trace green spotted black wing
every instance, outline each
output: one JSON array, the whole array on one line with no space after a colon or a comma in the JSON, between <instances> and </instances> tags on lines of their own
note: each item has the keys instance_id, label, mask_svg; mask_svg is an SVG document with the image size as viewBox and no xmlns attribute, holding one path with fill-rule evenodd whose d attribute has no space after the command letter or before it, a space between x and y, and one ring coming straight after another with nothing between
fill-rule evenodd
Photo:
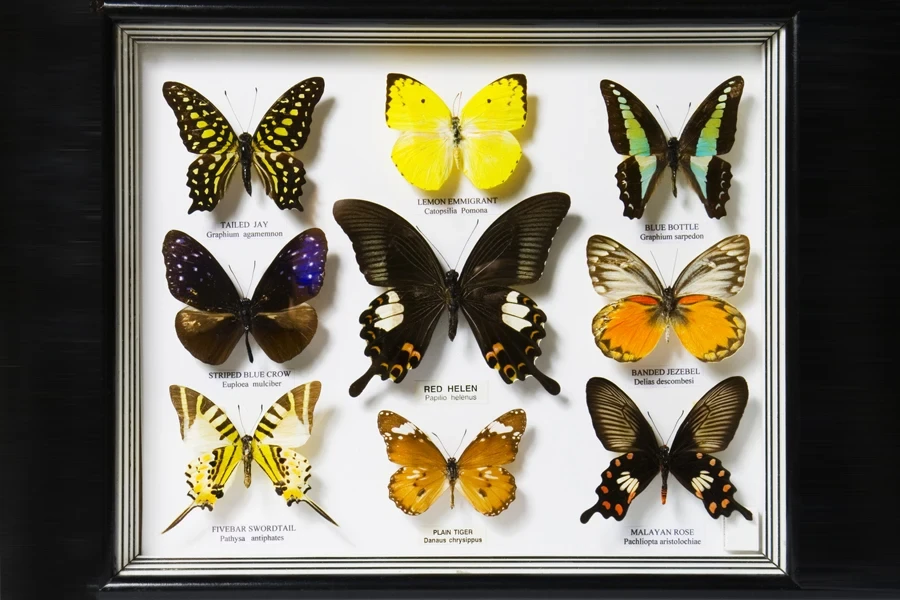
<instances>
[{"instance_id":1,"label":"green spotted black wing","mask_svg":"<svg viewBox=\"0 0 900 600\"><path fill-rule=\"evenodd\" d=\"M733 438L748 399L748 389L745 379L736 376L724 380L711 388L693 407L675 434L671 448L659 445L650 425L630 398L611 381L598 377L591 378L586 385L587 404L596 435L607 450L622 453L611 461L602 474L601 483L596 489L598 502L582 514L581 522L586 524L594 513L621 521L633 500L641 493L658 473L662 475L661 501L666 504L668 476L670 472L688 491L700 499L711 517L730 516L735 509L748 520L752 520L752 513L733 498L736 490L730 479L730 473L712 453L724 450Z\"/></svg>"},{"instance_id":2,"label":"green spotted black wing","mask_svg":"<svg viewBox=\"0 0 900 600\"><path fill-rule=\"evenodd\" d=\"M732 177L730 164L717 155L729 153L733 145L736 131L738 107L744 86L743 77L735 76L724 81L712 91L695 111L688 122L679 141L679 161L693 188L700 198L710 218L720 218L726 214L724 205L730 198L728 191Z\"/></svg>"},{"instance_id":3,"label":"green spotted black wing","mask_svg":"<svg viewBox=\"0 0 900 600\"><path fill-rule=\"evenodd\" d=\"M299 201L305 181L305 170L301 161L290 154L304 146L309 135L312 112L324 92L324 80L318 76L300 82L289 89L267 110L253 136L245 132L238 135L216 107L204 96L189 86L178 82L166 82L163 86L163 95L176 116L182 141L189 152L201 155L188 166L187 179L192 204L187 213L213 210L221 199L236 168L240 166L245 189L251 194L251 164L262 180L267 194L282 209L304 210Z\"/></svg>"},{"instance_id":4,"label":"green spotted black wing","mask_svg":"<svg viewBox=\"0 0 900 600\"><path fill-rule=\"evenodd\" d=\"M624 215L632 219L640 218L649 199L657 185L659 178L667 163L667 142L664 132L652 114L636 96L620 84L610 80L603 80L600 85L607 110L610 138L615 149L619 154L628 156L617 168L616 179L620 192L620 198L625 206Z\"/></svg>"},{"instance_id":5,"label":"green spotted black wing","mask_svg":"<svg viewBox=\"0 0 900 600\"><path fill-rule=\"evenodd\" d=\"M529 297L506 286L536 282L541 276L553 236L571 204L569 197L561 193L548 193L526 199L502 215L489 227L475 246L460 275L454 270L444 271L424 237L404 219L389 209L364 200L340 200L334 204L334 218L352 241L360 270L371 285L391 288L373 300L360 317L361 336L366 342L365 354L371 358L371 366L350 388L350 396L358 396L374 375L399 383L421 362L439 318L446 308L450 313L449 336L452 341L456 335L459 309L465 315L476 337L484 359L508 383L533 375L551 395L559 393L559 385L536 368L533 362L540 353L538 344L545 334L543 327L546 316Z\"/></svg>"},{"instance_id":6,"label":"green spotted black wing","mask_svg":"<svg viewBox=\"0 0 900 600\"><path fill-rule=\"evenodd\" d=\"M724 205L729 199L728 191L732 176L730 164L717 156L729 152L734 143L738 108L744 85L743 77L735 76L724 81L712 91L693 113L680 138L666 138L656 119L641 101L621 84L608 80L601 81L601 90L607 109L610 138L617 152L628 157L618 166L616 177L621 199L625 206L624 215L632 219L642 217L645 207L658 183L659 177L667 165L671 168L673 195L677 196L676 175L679 168L684 170L692 187L700 198L710 218L720 218L726 214Z\"/></svg>"}]
</instances>

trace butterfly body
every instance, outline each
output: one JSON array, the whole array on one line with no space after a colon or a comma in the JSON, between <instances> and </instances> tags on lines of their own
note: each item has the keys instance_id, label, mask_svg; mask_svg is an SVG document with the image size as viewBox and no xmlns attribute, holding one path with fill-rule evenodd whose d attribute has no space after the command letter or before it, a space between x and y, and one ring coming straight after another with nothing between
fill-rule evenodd
<instances>
[{"instance_id":1,"label":"butterfly body","mask_svg":"<svg viewBox=\"0 0 900 600\"><path fill-rule=\"evenodd\" d=\"M508 384L533 375L550 394L558 394L560 385L541 372L533 363L540 354L539 341L546 335L543 326L546 316L529 297L507 286L535 282L541 277L553 235L570 207L569 196L559 193L546 193L527 199L507 211L490 226L475 245L461 272L443 269L424 237L402 217L382 206L363 200L340 200L333 205L335 219L352 241L360 270L370 284L390 288L370 303L360 316L360 337L366 341L365 355L371 358L371 366L350 388L351 396L359 395L373 376L399 383L420 363L439 319L445 311L449 312L449 339L455 339L460 311L469 323L486 363Z\"/></svg>"},{"instance_id":2,"label":"butterfly body","mask_svg":"<svg viewBox=\"0 0 900 600\"><path fill-rule=\"evenodd\" d=\"M320 77L312 77L296 84L279 97L264 115L254 133L244 132L237 134L218 109L204 96L189 86L172 80L163 85L164 97L177 118L182 141L188 151L199 156L188 166L187 183L192 204L187 213L213 210L224 196L228 183L236 168L240 165L243 184L248 194L252 194L251 171L256 170L265 187L266 194L283 210L290 209L303 210L299 200L305 180L305 170L302 162L291 154L305 145L310 129L312 112L324 92L324 80Z\"/></svg>"},{"instance_id":3,"label":"butterfly body","mask_svg":"<svg viewBox=\"0 0 900 600\"><path fill-rule=\"evenodd\" d=\"M625 206L623 215L633 219L642 217L645 207L657 185L662 171L668 166L671 170L673 195L677 197L677 171L681 169L703 204L709 217L719 219L727 214L723 206L730 198L728 191L732 180L731 165L718 156L729 152L734 143L738 108L744 85L743 77L735 76L726 80L716 87L698 107L688 121L680 137L666 137L654 116L636 96L619 83L609 80L601 81L601 90L607 108L610 138L616 152L627 157L617 168L616 179L620 192L620 199Z\"/></svg>"},{"instance_id":4,"label":"butterfly body","mask_svg":"<svg viewBox=\"0 0 900 600\"><path fill-rule=\"evenodd\" d=\"M426 511L449 487L451 510L455 505L455 490L457 485L476 510L487 516L495 516L506 510L515 499L516 485L514 476L501 466L515 461L519 444L526 427L526 416L523 410L516 409L506 412L486 426L464 450L458 459L453 457L446 458L426 434L405 418L391 411L381 411L378 416L378 429L384 441L389 460L402 466L392 476L388 485L389 496L398 508L408 515L417 515Z\"/></svg>"},{"instance_id":5,"label":"butterfly body","mask_svg":"<svg viewBox=\"0 0 900 600\"><path fill-rule=\"evenodd\" d=\"M263 274L251 298L243 297L218 262L205 247L186 233L176 230L169 231L164 239L162 249L169 289L172 296L188 306L177 313L175 321L176 333L180 342L194 357L208 364L218 365L226 361L243 334L250 363L254 360L249 341L251 334L269 358L276 362L285 362L298 354L309 344L317 329L317 313L306 301L316 296L323 285L327 243L323 231L313 228L298 234L283 247Z\"/></svg>"},{"instance_id":6,"label":"butterfly body","mask_svg":"<svg viewBox=\"0 0 900 600\"><path fill-rule=\"evenodd\" d=\"M657 475L661 475L661 502L666 505L668 476L672 473L682 486L702 501L711 517L728 516L736 510L748 520L752 520L752 513L734 499L736 488L731 482L730 474L716 457L708 453L724 450L733 438L748 400L748 387L742 377L731 377L713 386L692 408L676 432L671 446L658 443L651 427L632 400L620 388L605 378L593 377L586 384L587 405L596 435L606 449L621 454L612 460L602 475L600 484L596 489L599 501L581 515L581 522L586 523L594 513L621 521L632 502Z\"/></svg>"}]
</instances>

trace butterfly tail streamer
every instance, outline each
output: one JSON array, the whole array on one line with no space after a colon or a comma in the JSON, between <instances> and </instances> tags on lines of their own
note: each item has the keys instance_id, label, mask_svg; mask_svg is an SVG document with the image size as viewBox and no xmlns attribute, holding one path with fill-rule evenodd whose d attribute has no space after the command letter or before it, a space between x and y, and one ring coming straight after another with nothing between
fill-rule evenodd
<instances>
[{"instance_id":1,"label":"butterfly tail streamer","mask_svg":"<svg viewBox=\"0 0 900 600\"><path fill-rule=\"evenodd\" d=\"M350 397L358 397L366 387L371 378L375 376L379 370L379 366L373 363L363 375L351 384L349 391Z\"/></svg>"},{"instance_id":2,"label":"butterfly tail streamer","mask_svg":"<svg viewBox=\"0 0 900 600\"><path fill-rule=\"evenodd\" d=\"M529 372L530 375L534 376L537 381L541 384L546 391L552 395L558 395L561 390L560 385L554 380L540 371L535 367L533 366Z\"/></svg>"},{"instance_id":3,"label":"butterfly tail streamer","mask_svg":"<svg viewBox=\"0 0 900 600\"><path fill-rule=\"evenodd\" d=\"M306 503L314 509L318 514L331 523L337 527L339 527L335 520L331 517L319 506L313 501L307 497L303 496L305 497L301 500Z\"/></svg>"},{"instance_id":4,"label":"butterfly tail streamer","mask_svg":"<svg viewBox=\"0 0 900 600\"><path fill-rule=\"evenodd\" d=\"M738 511L746 520L753 520L752 516L752 512L742 505L732 499L731 506L733 509Z\"/></svg>"},{"instance_id":5,"label":"butterfly tail streamer","mask_svg":"<svg viewBox=\"0 0 900 600\"><path fill-rule=\"evenodd\" d=\"M202 505L192 503L177 517L173 521L166 529L161 532L163 534L174 528L177 525L194 509Z\"/></svg>"},{"instance_id":6,"label":"butterfly tail streamer","mask_svg":"<svg viewBox=\"0 0 900 600\"><path fill-rule=\"evenodd\" d=\"M583 512L580 518L580 522L585 525L591 518L595 513L600 513L601 509L600 507L603 500L602 496L595 505ZM596 493L600 494L599 487Z\"/></svg>"}]
</instances>

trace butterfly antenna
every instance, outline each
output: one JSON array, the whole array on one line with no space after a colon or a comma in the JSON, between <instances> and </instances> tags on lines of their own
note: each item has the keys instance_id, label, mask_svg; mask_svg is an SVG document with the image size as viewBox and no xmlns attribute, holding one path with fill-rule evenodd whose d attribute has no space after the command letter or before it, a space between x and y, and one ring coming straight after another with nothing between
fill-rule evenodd
<instances>
[{"instance_id":1,"label":"butterfly antenna","mask_svg":"<svg viewBox=\"0 0 900 600\"><path fill-rule=\"evenodd\" d=\"M453 116L458 116L460 108L462 92L460 90L456 96L453 103Z\"/></svg>"},{"instance_id":2,"label":"butterfly antenna","mask_svg":"<svg viewBox=\"0 0 900 600\"><path fill-rule=\"evenodd\" d=\"M652 418L652 416L648 411L648 417L649 417L654 429L659 437L659 439L662 439L662 437Z\"/></svg>"},{"instance_id":3,"label":"butterfly antenna","mask_svg":"<svg viewBox=\"0 0 900 600\"><path fill-rule=\"evenodd\" d=\"M692 103L689 102L687 110L684 116L680 131L683 130L684 125L686 121L687 117L690 113L690 111Z\"/></svg>"},{"instance_id":4,"label":"butterfly antenna","mask_svg":"<svg viewBox=\"0 0 900 600\"><path fill-rule=\"evenodd\" d=\"M674 282L674 272L677 264L677 260L678 248L676 248L675 261L674 259L672 271L670 278L670 280Z\"/></svg>"},{"instance_id":5,"label":"butterfly antenna","mask_svg":"<svg viewBox=\"0 0 900 600\"><path fill-rule=\"evenodd\" d=\"M666 445L668 446L669 441L674 433L675 431L675 426L673 426L672 431L666 441ZM681 414L680 414L678 419L677 419L675 424L677 425L681 418L684 414L684 410L682 410Z\"/></svg>"},{"instance_id":6,"label":"butterfly antenna","mask_svg":"<svg viewBox=\"0 0 900 600\"><path fill-rule=\"evenodd\" d=\"M426 240L429 244L437 253L444 261L449 270L449 263L439 250L422 231L417 225L416 228L419 232Z\"/></svg>"},{"instance_id":7,"label":"butterfly antenna","mask_svg":"<svg viewBox=\"0 0 900 600\"><path fill-rule=\"evenodd\" d=\"M454 453L454 456L456 456L461 446L463 441L465 438L467 432L467 428L462 435L459 443Z\"/></svg>"},{"instance_id":8,"label":"butterfly antenna","mask_svg":"<svg viewBox=\"0 0 900 600\"><path fill-rule=\"evenodd\" d=\"M249 122L252 124L253 122L253 117L254 115L256 102L258 97L258 88L255 87L254 90L255 94L254 95L254 101L251 109L251 113Z\"/></svg>"},{"instance_id":9,"label":"butterfly antenna","mask_svg":"<svg viewBox=\"0 0 900 600\"><path fill-rule=\"evenodd\" d=\"M665 127L667 131L667 137L673 137L671 133L671 129L668 125L661 111L660 106L656 105L657 110Z\"/></svg>"},{"instance_id":10,"label":"butterfly antenna","mask_svg":"<svg viewBox=\"0 0 900 600\"><path fill-rule=\"evenodd\" d=\"M654 254L653 254L651 250L651 256L653 259L660 277L661 279L662 277L662 273ZM663 283L664 287L668 287L668 285L664 280Z\"/></svg>"},{"instance_id":11,"label":"butterfly antenna","mask_svg":"<svg viewBox=\"0 0 900 600\"><path fill-rule=\"evenodd\" d=\"M241 293L242 298L246 298L238 279L231 266L229 264L229 269L231 272L238 286Z\"/></svg>"},{"instance_id":12,"label":"butterfly antenna","mask_svg":"<svg viewBox=\"0 0 900 600\"><path fill-rule=\"evenodd\" d=\"M246 131L246 130L241 123L237 117L236 113L234 110L227 93L227 89L223 92L225 96L233 116L235 120L238 124L242 131Z\"/></svg>"},{"instance_id":13,"label":"butterfly antenna","mask_svg":"<svg viewBox=\"0 0 900 600\"><path fill-rule=\"evenodd\" d=\"M466 241L462 249L454 267L455 271L458 266L458 264L461 259L462 255L478 226L481 219L477 220L476 219L476 223Z\"/></svg>"},{"instance_id":14,"label":"butterfly antenna","mask_svg":"<svg viewBox=\"0 0 900 600\"><path fill-rule=\"evenodd\" d=\"M250 283L248 285L248 290L253 289L252 285L255 274L256 261L254 260L253 264L253 268L252 270Z\"/></svg>"},{"instance_id":15,"label":"butterfly antenna","mask_svg":"<svg viewBox=\"0 0 900 600\"><path fill-rule=\"evenodd\" d=\"M437 434L433 432L431 432L432 436L434 436L439 442L447 457L451 456L447 451L441 440Z\"/></svg>"}]
</instances>

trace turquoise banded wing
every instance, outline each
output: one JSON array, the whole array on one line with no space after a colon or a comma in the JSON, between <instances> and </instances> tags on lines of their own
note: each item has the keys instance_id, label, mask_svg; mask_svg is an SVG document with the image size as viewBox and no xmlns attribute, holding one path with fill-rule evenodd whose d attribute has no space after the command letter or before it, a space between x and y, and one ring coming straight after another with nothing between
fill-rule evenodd
<instances>
[{"instance_id":1,"label":"turquoise banded wing","mask_svg":"<svg viewBox=\"0 0 900 600\"><path fill-rule=\"evenodd\" d=\"M702 201L709 217L718 219L727 214L723 206L730 198L728 191L732 177L731 165L718 156L730 152L734 142L739 104L744 86L744 79L738 75L724 81L710 93L693 114L682 134L679 145L679 162L687 175L691 185Z\"/></svg>"},{"instance_id":2,"label":"turquoise banded wing","mask_svg":"<svg viewBox=\"0 0 900 600\"><path fill-rule=\"evenodd\" d=\"M616 177L621 199L625 206L623 214L631 219L640 218L666 164L667 141L663 131L652 114L638 98L623 86L610 80L602 80L601 90L607 109L610 139L617 153L628 156L618 167Z\"/></svg>"}]
</instances>

